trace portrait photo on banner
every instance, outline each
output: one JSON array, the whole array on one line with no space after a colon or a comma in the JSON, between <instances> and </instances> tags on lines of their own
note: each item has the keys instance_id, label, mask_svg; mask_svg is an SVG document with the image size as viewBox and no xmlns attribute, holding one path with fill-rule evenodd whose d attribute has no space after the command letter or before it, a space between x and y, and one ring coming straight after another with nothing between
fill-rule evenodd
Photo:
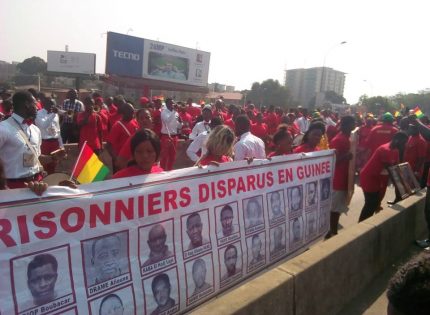
<instances>
[{"instance_id":1,"label":"portrait photo on banner","mask_svg":"<svg viewBox=\"0 0 430 315\"><path fill-rule=\"evenodd\" d=\"M270 223L271 227L272 226L280 222L284 222L286 219L286 215L284 197L284 190L276 190L278 191L268 192L266 196L267 200L267 210Z\"/></svg>"},{"instance_id":2,"label":"portrait photo on banner","mask_svg":"<svg viewBox=\"0 0 430 315\"><path fill-rule=\"evenodd\" d=\"M265 224L263 206L263 196L259 195L254 197L243 199L242 205L243 209L243 214L245 225L245 234L250 234L263 229Z\"/></svg>"},{"instance_id":3,"label":"portrait photo on banner","mask_svg":"<svg viewBox=\"0 0 430 315\"><path fill-rule=\"evenodd\" d=\"M168 314L172 314L178 311L179 309L180 294L178 280L178 272L176 267L162 271L150 277L143 280L145 306L146 314L153 315Z\"/></svg>"},{"instance_id":4,"label":"portrait photo on banner","mask_svg":"<svg viewBox=\"0 0 430 315\"><path fill-rule=\"evenodd\" d=\"M71 274L70 247L67 245L41 251L12 259L12 267L11 280L14 285L14 298L18 313L31 310L29 314L32 312L36 314L43 314L69 306L75 302L73 278Z\"/></svg>"},{"instance_id":5,"label":"portrait photo on banner","mask_svg":"<svg viewBox=\"0 0 430 315\"><path fill-rule=\"evenodd\" d=\"M151 273L163 268L167 267L176 263L175 252L174 227L173 218L167 220L139 227L139 258L141 267L142 275Z\"/></svg>"},{"instance_id":6,"label":"portrait photo on banner","mask_svg":"<svg viewBox=\"0 0 430 315\"><path fill-rule=\"evenodd\" d=\"M204 209L202 210L196 211L181 217L181 221L182 243L184 258L185 259L195 256L207 251L211 250L210 230L208 209Z\"/></svg>"},{"instance_id":7,"label":"portrait photo on banner","mask_svg":"<svg viewBox=\"0 0 430 315\"><path fill-rule=\"evenodd\" d=\"M81 241L85 279L87 288L87 292L90 296L115 287L123 286L126 282L131 281L130 265L129 258L129 232L128 230L119 232L107 234Z\"/></svg>"},{"instance_id":8,"label":"portrait photo on banner","mask_svg":"<svg viewBox=\"0 0 430 315\"><path fill-rule=\"evenodd\" d=\"M288 236L286 232L286 225L287 224L283 223L270 229L270 260L274 260L278 258L286 253L286 245L288 244L287 239Z\"/></svg>"},{"instance_id":9,"label":"portrait photo on banner","mask_svg":"<svg viewBox=\"0 0 430 315\"><path fill-rule=\"evenodd\" d=\"M315 207L317 206L318 196L317 181L311 181L313 182L306 183L306 194L305 203L307 208L310 207Z\"/></svg>"},{"instance_id":10,"label":"portrait photo on banner","mask_svg":"<svg viewBox=\"0 0 430 315\"><path fill-rule=\"evenodd\" d=\"M266 262L266 257L265 253L266 245L266 241L265 232L259 232L261 233L256 233L246 238L247 250L247 271L248 273L264 266Z\"/></svg>"},{"instance_id":11,"label":"portrait photo on banner","mask_svg":"<svg viewBox=\"0 0 430 315\"><path fill-rule=\"evenodd\" d=\"M318 234L317 217L317 209L313 209L312 211L306 212L306 239L309 240L313 238Z\"/></svg>"},{"instance_id":12,"label":"portrait photo on banner","mask_svg":"<svg viewBox=\"0 0 430 315\"><path fill-rule=\"evenodd\" d=\"M185 263L186 278L187 288L187 306L193 304L214 292L214 271L213 256L212 252L194 259L190 260Z\"/></svg>"},{"instance_id":13,"label":"portrait photo on banner","mask_svg":"<svg viewBox=\"0 0 430 315\"><path fill-rule=\"evenodd\" d=\"M135 295L132 284L127 286L113 291L108 292L102 296L96 299L89 302L89 306L91 310L91 315L132 315L136 314L136 310Z\"/></svg>"},{"instance_id":14,"label":"portrait photo on banner","mask_svg":"<svg viewBox=\"0 0 430 315\"><path fill-rule=\"evenodd\" d=\"M326 230L327 230L329 225L330 211L330 205L323 205L325 206L321 206L319 210L319 232L321 233Z\"/></svg>"},{"instance_id":15,"label":"portrait photo on banner","mask_svg":"<svg viewBox=\"0 0 430 315\"><path fill-rule=\"evenodd\" d=\"M303 220L303 216L301 216L294 218L290 219L289 223L290 233L290 248L295 247L293 248L300 246L303 242L304 227Z\"/></svg>"},{"instance_id":16,"label":"portrait photo on banner","mask_svg":"<svg viewBox=\"0 0 430 315\"><path fill-rule=\"evenodd\" d=\"M232 243L228 245L218 249L219 265L220 287L223 287L235 282L241 278L243 274L243 253L240 240L239 242Z\"/></svg>"},{"instance_id":17,"label":"portrait photo on banner","mask_svg":"<svg viewBox=\"0 0 430 315\"><path fill-rule=\"evenodd\" d=\"M218 245L224 244L228 242L236 240L240 238L240 228L238 210L238 202L232 202L227 204L226 204L215 207L215 222L217 234Z\"/></svg>"},{"instance_id":18,"label":"portrait photo on banner","mask_svg":"<svg viewBox=\"0 0 430 315\"><path fill-rule=\"evenodd\" d=\"M324 179L320 179L320 198L321 202L326 201L328 201L330 196L331 190L331 182L330 178L322 178Z\"/></svg>"},{"instance_id":19,"label":"portrait photo on banner","mask_svg":"<svg viewBox=\"0 0 430 315\"><path fill-rule=\"evenodd\" d=\"M299 211L303 209L303 186L301 185L298 185L287 188L288 203L290 215L294 215L301 212Z\"/></svg>"}]
</instances>

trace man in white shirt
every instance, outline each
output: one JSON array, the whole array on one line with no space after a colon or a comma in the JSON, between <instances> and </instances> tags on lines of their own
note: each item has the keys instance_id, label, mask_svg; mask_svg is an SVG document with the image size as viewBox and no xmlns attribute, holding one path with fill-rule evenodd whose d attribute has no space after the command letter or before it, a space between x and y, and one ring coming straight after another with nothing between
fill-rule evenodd
<instances>
[{"instance_id":1,"label":"man in white shirt","mask_svg":"<svg viewBox=\"0 0 430 315\"><path fill-rule=\"evenodd\" d=\"M60 126L58 112L54 99L46 98L42 103L43 108L37 112L35 123L40 130L42 139L41 149L41 153L45 155L52 154L50 153L59 149L64 149L64 147L61 136ZM57 165L57 160L50 163L43 165L45 170L49 174L54 173Z\"/></svg>"},{"instance_id":2,"label":"man in white shirt","mask_svg":"<svg viewBox=\"0 0 430 315\"><path fill-rule=\"evenodd\" d=\"M234 146L234 161L257 158L258 159L262 159L266 158L265 145L263 141L259 138L250 133L250 122L249 118L245 115L239 115L235 121L235 129L236 135L240 138Z\"/></svg>"},{"instance_id":3,"label":"man in white shirt","mask_svg":"<svg viewBox=\"0 0 430 315\"><path fill-rule=\"evenodd\" d=\"M42 155L40 150L42 138L39 128L31 122L36 118L37 111L35 98L27 91L19 91L14 94L13 99L13 105L14 113L6 120L0 122L0 158L4 165L8 188L25 188L28 181L38 181L42 180L42 169L41 162L48 163L53 161L53 157Z\"/></svg>"},{"instance_id":4,"label":"man in white shirt","mask_svg":"<svg viewBox=\"0 0 430 315\"><path fill-rule=\"evenodd\" d=\"M301 116L300 117L296 119L296 123L300 130L300 132L304 134L308 129L310 124L310 120L307 117L308 113L306 108L300 108L299 111L301 114Z\"/></svg>"},{"instance_id":5,"label":"man in white shirt","mask_svg":"<svg viewBox=\"0 0 430 315\"><path fill-rule=\"evenodd\" d=\"M190 135L189 134L189 139L193 140L196 139L199 134L206 131L206 132L210 131L210 124L212 117L212 110L210 105L206 105L202 110L202 113L203 121L196 123Z\"/></svg>"},{"instance_id":6,"label":"man in white shirt","mask_svg":"<svg viewBox=\"0 0 430 315\"><path fill-rule=\"evenodd\" d=\"M181 120L178 113L173 109L174 101L170 98L166 98L166 108L163 109L161 113L161 139L160 166L166 171L172 170L176 157L176 148L178 136L178 131L182 126Z\"/></svg>"},{"instance_id":7,"label":"man in white shirt","mask_svg":"<svg viewBox=\"0 0 430 315\"><path fill-rule=\"evenodd\" d=\"M210 131L205 131L201 133L190 143L190 144L186 151L187 156L194 162L198 162L196 161L207 152L206 145L206 141L209 135ZM222 124L221 118L217 117L216 117L211 120L210 127L210 129L212 129L219 125L223 125ZM199 157L198 152L200 152L200 156Z\"/></svg>"}]
</instances>

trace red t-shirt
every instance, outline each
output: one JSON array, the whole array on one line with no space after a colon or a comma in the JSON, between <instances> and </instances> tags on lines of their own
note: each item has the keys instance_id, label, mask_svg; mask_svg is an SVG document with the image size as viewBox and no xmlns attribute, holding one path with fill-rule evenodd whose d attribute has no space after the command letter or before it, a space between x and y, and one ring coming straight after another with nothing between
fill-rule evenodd
<instances>
[{"instance_id":1,"label":"red t-shirt","mask_svg":"<svg viewBox=\"0 0 430 315\"><path fill-rule=\"evenodd\" d=\"M109 133L107 140L111 145L115 155L119 155L118 154L121 148L128 138L132 137L135 134L139 127L137 121L134 119L129 120L131 121L126 122L122 120L115 123L112 127Z\"/></svg>"},{"instance_id":2,"label":"red t-shirt","mask_svg":"<svg viewBox=\"0 0 430 315\"><path fill-rule=\"evenodd\" d=\"M161 136L161 130L162 126L161 119L161 110L159 109L154 109L153 113L152 111L153 127L153 131L159 136Z\"/></svg>"},{"instance_id":3,"label":"red t-shirt","mask_svg":"<svg viewBox=\"0 0 430 315\"><path fill-rule=\"evenodd\" d=\"M150 174L163 172L164 171L159 165L155 164L154 164L151 169L150 171L143 170L136 165L133 165L118 171L112 177L113 179L130 177L135 176Z\"/></svg>"},{"instance_id":4,"label":"red t-shirt","mask_svg":"<svg viewBox=\"0 0 430 315\"><path fill-rule=\"evenodd\" d=\"M366 145L368 149L370 149L371 153L372 153L380 146L391 141L395 133L399 130L396 128L391 124L387 123L383 123L383 124L373 127L369 134L367 138Z\"/></svg>"},{"instance_id":5,"label":"red t-shirt","mask_svg":"<svg viewBox=\"0 0 430 315\"><path fill-rule=\"evenodd\" d=\"M218 117L224 122L228 119L227 116L227 114L221 111L214 110L212 113L213 117Z\"/></svg>"},{"instance_id":6,"label":"red t-shirt","mask_svg":"<svg viewBox=\"0 0 430 315\"><path fill-rule=\"evenodd\" d=\"M102 131L102 122L100 116L96 113L92 112L89 117L88 123L80 127L80 133L79 148L81 148L84 142L87 141L87 144L94 150L101 149L102 145L100 140L99 135ZM77 114L77 123L79 124L86 116L86 112L82 112Z\"/></svg>"},{"instance_id":7,"label":"red t-shirt","mask_svg":"<svg viewBox=\"0 0 430 315\"><path fill-rule=\"evenodd\" d=\"M106 140L108 136L109 120L109 113L106 109L102 108L98 113L101 119L102 125L102 135L104 140Z\"/></svg>"},{"instance_id":8,"label":"red t-shirt","mask_svg":"<svg viewBox=\"0 0 430 315\"><path fill-rule=\"evenodd\" d=\"M369 135L371 130L372 130L373 126L369 126L365 125L361 127L360 127L358 131L359 141L358 146L363 147L365 147L366 141L367 143L368 135Z\"/></svg>"},{"instance_id":9,"label":"red t-shirt","mask_svg":"<svg viewBox=\"0 0 430 315\"><path fill-rule=\"evenodd\" d=\"M266 138L268 134L268 128L266 124L264 123L258 123L258 122L256 123L251 125L251 133L256 136L262 139Z\"/></svg>"},{"instance_id":10,"label":"red t-shirt","mask_svg":"<svg viewBox=\"0 0 430 315\"><path fill-rule=\"evenodd\" d=\"M128 161L132 159L131 144L131 138L133 137L129 137L122 146L117 156Z\"/></svg>"},{"instance_id":11,"label":"red t-shirt","mask_svg":"<svg viewBox=\"0 0 430 315\"><path fill-rule=\"evenodd\" d=\"M373 154L367 162L362 169L360 173L360 182L362 189L366 192L377 192L382 190L386 184L386 176L382 175L381 174L385 167L394 165L399 163L399 150L390 148L390 143L386 143L377 148Z\"/></svg>"},{"instance_id":12,"label":"red t-shirt","mask_svg":"<svg viewBox=\"0 0 430 315\"><path fill-rule=\"evenodd\" d=\"M276 113L272 112L270 112L269 114L268 112L266 119L265 117L265 122L267 125L269 134L274 134L279 123Z\"/></svg>"},{"instance_id":13,"label":"red t-shirt","mask_svg":"<svg viewBox=\"0 0 430 315\"><path fill-rule=\"evenodd\" d=\"M224 122L225 125L229 127L234 131L235 131L235 124L232 118L229 119Z\"/></svg>"},{"instance_id":14,"label":"red t-shirt","mask_svg":"<svg viewBox=\"0 0 430 315\"><path fill-rule=\"evenodd\" d=\"M187 114L188 112L191 116L193 121L195 121L201 114L201 108L193 106L188 106L186 110L187 110Z\"/></svg>"},{"instance_id":15,"label":"red t-shirt","mask_svg":"<svg viewBox=\"0 0 430 315\"><path fill-rule=\"evenodd\" d=\"M320 150L318 147L312 148L307 144L306 143L299 146L294 149L293 148L293 153L305 153L317 151L321 151Z\"/></svg>"},{"instance_id":16,"label":"red t-shirt","mask_svg":"<svg viewBox=\"0 0 430 315\"><path fill-rule=\"evenodd\" d=\"M326 133L328 141L331 141L339 132L339 130L337 126L333 126L331 125L327 127Z\"/></svg>"},{"instance_id":17,"label":"red t-shirt","mask_svg":"<svg viewBox=\"0 0 430 315\"><path fill-rule=\"evenodd\" d=\"M427 143L419 134L414 136L410 136L405 147L404 158L404 162L409 162L409 163L411 167L414 172L420 172L421 170L417 168L417 164L416 164L418 159L422 159L426 157L427 149Z\"/></svg>"},{"instance_id":18,"label":"red t-shirt","mask_svg":"<svg viewBox=\"0 0 430 315\"><path fill-rule=\"evenodd\" d=\"M333 190L348 190L348 182L349 160L345 160L340 161L336 161L334 173L333 184ZM330 141L329 147L336 150L336 156L347 154L350 150L350 141L348 136L340 132Z\"/></svg>"},{"instance_id":19,"label":"red t-shirt","mask_svg":"<svg viewBox=\"0 0 430 315\"><path fill-rule=\"evenodd\" d=\"M187 112L181 112L180 111L179 116L181 119L183 124L181 130L181 131L183 135L187 135L191 134L192 129L193 125L192 120L192 116Z\"/></svg>"},{"instance_id":20,"label":"red t-shirt","mask_svg":"<svg viewBox=\"0 0 430 315\"><path fill-rule=\"evenodd\" d=\"M231 159L227 156L223 155L223 156L217 158L212 155L207 155L206 157L199 161L199 164L203 165L207 165L211 162L214 161L220 163L232 162L231 161Z\"/></svg>"}]
</instances>

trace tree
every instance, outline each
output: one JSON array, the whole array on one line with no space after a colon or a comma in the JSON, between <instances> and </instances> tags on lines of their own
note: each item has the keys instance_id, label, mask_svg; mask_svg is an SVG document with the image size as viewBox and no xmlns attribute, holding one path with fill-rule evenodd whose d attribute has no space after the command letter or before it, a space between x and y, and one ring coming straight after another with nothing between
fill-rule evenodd
<instances>
[{"instance_id":1,"label":"tree","mask_svg":"<svg viewBox=\"0 0 430 315\"><path fill-rule=\"evenodd\" d=\"M377 114L377 115L381 112L392 112L398 109L398 106L389 98L381 96L371 97L367 97L367 95L362 95L360 98L361 105L366 106L367 110L367 112L371 112Z\"/></svg>"},{"instance_id":2,"label":"tree","mask_svg":"<svg viewBox=\"0 0 430 315\"><path fill-rule=\"evenodd\" d=\"M253 102L256 106L268 106L273 105L283 107L291 106L292 102L290 93L287 88L279 83L279 81L271 79L267 79L261 83L257 82L253 83L251 89L247 94L246 99Z\"/></svg>"},{"instance_id":3,"label":"tree","mask_svg":"<svg viewBox=\"0 0 430 315\"><path fill-rule=\"evenodd\" d=\"M346 99L342 96L333 91L328 91L326 92L325 93L325 100L333 104L342 104L346 102Z\"/></svg>"},{"instance_id":4,"label":"tree","mask_svg":"<svg viewBox=\"0 0 430 315\"><path fill-rule=\"evenodd\" d=\"M42 74L46 73L47 69L47 63L42 59L38 57L34 56L33 57L25 59L23 62L18 64L17 67L18 71L23 74L31 75Z\"/></svg>"}]
</instances>

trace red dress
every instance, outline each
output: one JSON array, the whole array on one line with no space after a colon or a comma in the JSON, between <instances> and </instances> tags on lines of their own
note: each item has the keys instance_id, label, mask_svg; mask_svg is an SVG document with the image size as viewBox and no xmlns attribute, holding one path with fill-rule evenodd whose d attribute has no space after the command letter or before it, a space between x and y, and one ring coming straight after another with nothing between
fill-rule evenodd
<instances>
[{"instance_id":1,"label":"red dress","mask_svg":"<svg viewBox=\"0 0 430 315\"><path fill-rule=\"evenodd\" d=\"M150 171L143 170L136 165L133 165L118 171L113 175L113 179L130 177L135 176L150 174L163 172L164 170L156 164L154 164L151 169Z\"/></svg>"}]
</instances>

